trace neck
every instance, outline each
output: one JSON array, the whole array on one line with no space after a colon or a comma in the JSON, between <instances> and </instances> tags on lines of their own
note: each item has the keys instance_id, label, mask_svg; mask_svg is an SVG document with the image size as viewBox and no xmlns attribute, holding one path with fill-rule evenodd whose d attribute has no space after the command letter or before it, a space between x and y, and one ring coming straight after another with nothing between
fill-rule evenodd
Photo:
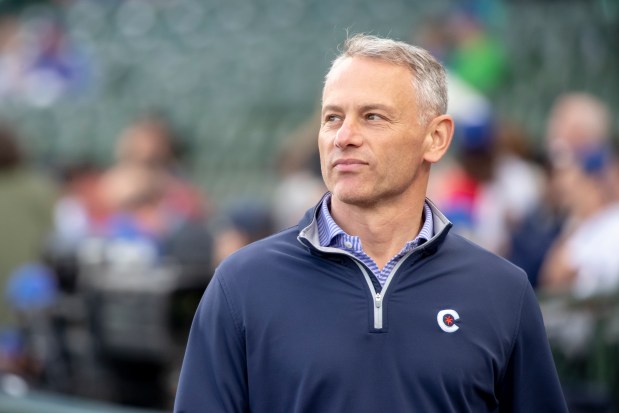
<instances>
[{"instance_id":1,"label":"neck","mask_svg":"<svg viewBox=\"0 0 619 413\"><path fill-rule=\"evenodd\" d=\"M407 242L415 238L419 233L423 224L423 208L425 197L424 195L395 202L386 202L367 207L342 203L333 196L331 202L331 214L336 223L348 234L360 237L364 252L374 260L380 269L396 254L400 251Z\"/></svg>"}]
</instances>

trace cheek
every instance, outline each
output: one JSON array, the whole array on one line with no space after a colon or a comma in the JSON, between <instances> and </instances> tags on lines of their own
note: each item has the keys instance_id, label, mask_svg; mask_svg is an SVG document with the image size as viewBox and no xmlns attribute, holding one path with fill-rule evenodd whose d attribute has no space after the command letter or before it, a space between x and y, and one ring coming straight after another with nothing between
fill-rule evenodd
<instances>
[{"instance_id":1,"label":"cheek","mask_svg":"<svg viewBox=\"0 0 619 413\"><path fill-rule=\"evenodd\" d=\"M418 147L403 145L402 147L391 150L389 155L383 162L383 167L386 171L387 174L391 176L391 179L400 182L409 182L414 179L418 174L420 166L423 160L422 157L423 155Z\"/></svg>"},{"instance_id":2,"label":"cheek","mask_svg":"<svg viewBox=\"0 0 619 413\"><path fill-rule=\"evenodd\" d=\"M327 167L329 156L329 146L323 139L319 137L318 142L318 147L319 155L321 170L323 178L326 176L327 171Z\"/></svg>"},{"instance_id":3,"label":"cheek","mask_svg":"<svg viewBox=\"0 0 619 413\"><path fill-rule=\"evenodd\" d=\"M580 187L579 182L578 176L574 171L568 170L563 170L558 172L555 181L556 186L560 197L561 197L565 200L571 200L578 191L573 190Z\"/></svg>"},{"instance_id":4,"label":"cheek","mask_svg":"<svg viewBox=\"0 0 619 413\"><path fill-rule=\"evenodd\" d=\"M327 142L328 142L327 138L327 134L321 129L319 133L318 132L318 137L317 141L319 150L322 152L325 147L326 149Z\"/></svg>"},{"instance_id":5,"label":"cheek","mask_svg":"<svg viewBox=\"0 0 619 413\"><path fill-rule=\"evenodd\" d=\"M325 161L328 157L330 152L333 147L332 140L329 135L321 132L318 137L318 148L320 156L321 163Z\"/></svg>"},{"instance_id":6,"label":"cheek","mask_svg":"<svg viewBox=\"0 0 619 413\"><path fill-rule=\"evenodd\" d=\"M389 158L387 162L392 165L396 165L402 167L407 167L412 168L413 166L421 161L421 155L420 151L416 148L412 146L408 145L401 145L403 146L391 148Z\"/></svg>"}]
</instances>

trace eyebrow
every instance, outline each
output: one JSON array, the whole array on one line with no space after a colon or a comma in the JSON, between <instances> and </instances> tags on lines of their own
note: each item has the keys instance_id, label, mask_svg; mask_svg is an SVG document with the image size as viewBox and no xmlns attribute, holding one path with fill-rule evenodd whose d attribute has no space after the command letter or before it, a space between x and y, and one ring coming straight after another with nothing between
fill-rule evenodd
<instances>
[{"instance_id":1,"label":"eyebrow","mask_svg":"<svg viewBox=\"0 0 619 413\"><path fill-rule=\"evenodd\" d=\"M385 104L375 103L377 104L366 104L359 107L360 111L364 112L374 110L380 110L384 111L388 113L393 113L397 110L393 107ZM338 105L327 105L322 108L322 112L329 111L341 111L342 107Z\"/></svg>"}]
</instances>

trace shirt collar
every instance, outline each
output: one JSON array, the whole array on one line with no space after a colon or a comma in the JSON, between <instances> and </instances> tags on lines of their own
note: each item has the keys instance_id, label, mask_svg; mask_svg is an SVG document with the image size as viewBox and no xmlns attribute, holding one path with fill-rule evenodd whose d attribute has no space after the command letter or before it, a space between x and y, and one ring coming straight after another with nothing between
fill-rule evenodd
<instances>
[{"instance_id":1,"label":"shirt collar","mask_svg":"<svg viewBox=\"0 0 619 413\"><path fill-rule=\"evenodd\" d=\"M318 211L317 218L317 225L320 245L324 247L334 246L338 244L337 239L344 237L358 240L352 244L359 245L358 237L352 237L344 232L334 220L330 213L331 194L327 194L323 199ZM407 243L407 246L418 246L429 240L434 234L433 215L430 207L427 202L424 202L424 209L423 211L424 223L418 235L412 240Z\"/></svg>"}]
</instances>

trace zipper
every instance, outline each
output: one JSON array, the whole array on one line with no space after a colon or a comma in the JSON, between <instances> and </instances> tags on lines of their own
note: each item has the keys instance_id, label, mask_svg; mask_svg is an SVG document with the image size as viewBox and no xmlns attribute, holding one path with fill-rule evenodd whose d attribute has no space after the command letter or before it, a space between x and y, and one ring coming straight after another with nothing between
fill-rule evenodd
<instances>
[{"instance_id":1,"label":"zipper","mask_svg":"<svg viewBox=\"0 0 619 413\"><path fill-rule=\"evenodd\" d=\"M379 330L383 328L383 297L387 286L387 282L381 292L376 292L374 285L370 276L363 264L359 262L355 257L354 261L360 269L363 274L370 291L373 298L373 313L374 329ZM392 276L393 272L387 277L389 278Z\"/></svg>"},{"instance_id":2,"label":"zipper","mask_svg":"<svg viewBox=\"0 0 619 413\"><path fill-rule=\"evenodd\" d=\"M354 257L354 261L360 269L363 274L369 289L373 298L373 325L375 330L382 330L384 325L383 320L383 305L387 290L396 272L403 263L416 249L415 248L400 259L389 274L381 291L382 292L377 292L370 276L363 264Z\"/></svg>"},{"instance_id":3,"label":"zipper","mask_svg":"<svg viewBox=\"0 0 619 413\"><path fill-rule=\"evenodd\" d=\"M382 329L383 324L382 315L383 315L382 308L382 300L381 293L376 293L376 294L374 298L374 327L377 329Z\"/></svg>"}]
</instances>

